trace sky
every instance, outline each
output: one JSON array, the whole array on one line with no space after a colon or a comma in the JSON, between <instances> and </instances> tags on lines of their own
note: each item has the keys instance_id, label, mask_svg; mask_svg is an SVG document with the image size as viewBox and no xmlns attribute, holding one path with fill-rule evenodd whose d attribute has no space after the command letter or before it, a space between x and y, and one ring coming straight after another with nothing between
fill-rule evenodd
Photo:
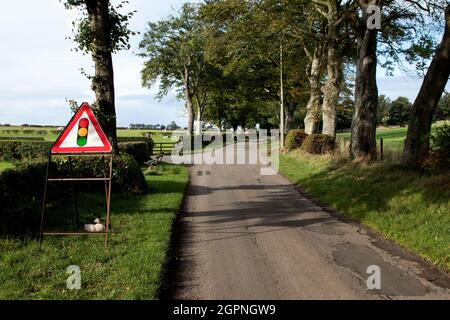
<instances>
[{"instance_id":1,"label":"sky","mask_svg":"<svg viewBox=\"0 0 450 320\"><path fill-rule=\"evenodd\" d=\"M88 79L80 73L80 67L92 74L93 66L90 56L70 50L75 47L73 42L66 38L72 34L72 23L76 13L66 10L60 0L15 0L2 3L0 14L0 123L16 125L26 124L55 125L65 125L72 115L66 99L73 99L79 102L93 102L94 96ZM131 22L130 28L141 33L131 39L132 49L114 55L116 106L118 125L124 127L132 123L165 124L175 121L180 125L185 126L186 122L183 110L184 103L176 100L174 93L161 101L155 99L156 88L142 88L140 76L143 60L135 55L148 21L158 21L174 13L181 7L184 0L131 0L125 9L130 11L138 10ZM393 99L399 96L407 96L412 102L415 98L421 85L421 80L412 78L399 72L393 77L386 77L381 70L379 76L379 92Z\"/></svg>"}]
</instances>

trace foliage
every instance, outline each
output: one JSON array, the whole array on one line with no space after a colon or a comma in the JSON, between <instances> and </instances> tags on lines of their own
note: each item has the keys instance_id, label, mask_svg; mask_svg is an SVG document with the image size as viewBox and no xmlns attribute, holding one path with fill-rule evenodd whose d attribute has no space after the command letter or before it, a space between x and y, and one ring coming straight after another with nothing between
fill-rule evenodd
<instances>
[{"instance_id":1,"label":"foliage","mask_svg":"<svg viewBox=\"0 0 450 320\"><path fill-rule=\"evenodd\" d=\"M113 170L112 191L118 193L124 193L141 194L146 192L147 190L139 164L136 161L131 155L125 154L113 157ZM105 173L105 165L107 170L109 165L107 157L104 162L101 157L81 157L72 159L73 173L74 177L103 177ZM63 177L71 176L69 162L67 158L56 158L57 166L56 171L51 174ZM85 190L102 190L104 186L97 183L93 182L85 184Z\"/></svg>"},{"instance_id":2,"label":"foliage","mask_svg":"<svg viewBox=\"0 0 450 320\"><path fill-rule=\"evenodd\" d=\"M0 202L2 206L0 213L0 234L26 234L35 233L38 229L40 218L40 208L42 201L47 162L39 162L25 165L18 168L10 169L4 171L0 173ZM67 197L64 191L67 188L55 188L54 185L50 185L50 192L56 198Z\"/></svg>"},{"instance_id":3,"label":"foliage","mask_svg":"<svg viewBox=\"0 0 450 320\"><path fill-rule=\"evenodd\" d=\"M0 137L0 141L44 141L44 138L42 137L37 137L33 136L29 137L22 137L18 136L20 137ZM6 133L5 131L2 132ZM44 133L47 134L47 132Z\"/></svg>"},{"instance_id":4,"label":"foliage","mask_svg":"<svg viewBox=\"0 0 450 320\"><path fill-rule=\"evenodd\" d=\"M129 22L135 13L135 11L124 14L120 13L120 11L124 5L129 3L129 1L122 1L116 6L112 5L108 0L109 18L108 28L110 33L109 38L110 49L112 53L122 50L126 50L130 49L129 38L137 34L129 29ZM86 0L65 0L64 4L67 10L75 8L79 10L80 17L76 21L72 21L74 37L73 39L79 46L75 49L87 53L94 52L94 36L90 24L91 22L88 15L88 11L86 7Z\"/></svg>"},{"instance_id":5,"label":"foliage","mask_svg":"<svg viewBox=\"0 0 450 320\"><path fill-rule=\"evenodd\" d=\"M171 121L166 127L166 129L171 131L176 130L180 128L176 123L175 121Z\"/></svg>"},{"instance_id":6,"label":"foliage","mask_svg":"<svg viewBox=\"0 0 450 320\"><path fill-rule=\"evenodd\" d=\"M320 134L313 134L306 137L301 147L301 150L307 153L312 154L322 154L333 153L335 146L335 140L331 136Z\"/></svg>"},{"instance_id":7,"label":"foliage","mask_svg":"<svg viewBox=\"0 0 450 320\"><path fill-rule=\"evenodd\" d=\"M148 28L140 44L140 56L147 59L142 70L142 82L145 87L151 87L158 79L160 83L158 97L161 98L168 94L172 88L179 90L179 96L185 98L186 80L188 80L190 93L193 97L197 93L199 89L198 85L204 76L203 70L204 68L203 47L204 39L202 36L202 26L198 14L198 6L191 4L184 4L182 8L177 16L171 16L167 19L154 23L152 22L148 23ZM188 72L187 76L184 72Z\"/></svg>"},{"instance_id":8,"label":"foliage","mask_svg":"<svg viewBox=\"0 0 450 320\"><path fill-rule=\"evenodd\" d=\"M36 141L18 141L12 140L10 141L0 141L0 159L10 161L21 161L29 159L43 159L47 158L51 147L53 143L52 142Z\"/></svg>"},{"instance_id":9,"label":"foliage","mask_svg":"<svg viewBox=\"0 0 450 320\"><path fill-rule=\"evenodd\" d=\"M285 141L285 147L289 150L299 149L308 135L302 130L296 129L292 129L294 130L290 130L286 136Z\"/></svg>"},{"instance_id":10,"label":"foliage","mask_svg":"<svg viewBox=\"0 0 450 320\"><path fill-rule=\"evenodd\" d=\"M142 165L150 159L150 154L146 143L144 142L123 142L118 144L120 152L125 153L132 156L137 162L137 163Z\"/></svg>"},{"instance_id":11,"label":"foliage","mask_svg":"<svg viewBox=\"0 0 450 320\"><path fill-rule=\"evenodd\" d=\"M209 63L213 64L220 72L213 80L213 84L208 93L206 118L220 127L231 128L243 127L250 128L259 123L262 128L279 127L280 73L280 47L283 38L283 53L284 87L287 116L295 121L287 124L292 127L301 125L304 119L297 117L302 105L306 105L308 97L305 89L306 79L306 60L303 46L293 45L299 40L287 26L303 25L305 15L303 11L306 2L298 1L287 2L273 1L252 2L237 0L209 2L200 9L206 24L206 40L205 54ZM288 17L292 19L287 23Z\"/></svg>"},{"instance_id":12,"label":"foliage","mask_svg":"<svg viewBox=\"0 0 450 320\"><path fill-rule=\"evenodd\" d=\"M392 103L390 99L384 95L380 95L378 99L378 108L377 121L377 125L386 124L388 124L387 123L389 119L389 114L391 107Z\"/></svg>"},{"instance_id":13,"label":"foliage","mask_svg":"<svg viewBox=\"0 0 450 320\"><path fill-rule=\"evenodd\" d=\"M436 173L444 172L450 170L450 125L446 124L444 126L438 127L434 133L431 138L431 149L428 157L425 161L423 167L424 165L425 170Z\"/></svg>"},{"instance_id":14,"label":"foliage","mask_svg":"<svg viewBox=\"0 0 450 320\"><path fill-rule=\"evenodd\" d=\"M391 108L390 106L389 113L387 123L389 125L404 125L408 123L410 115L410 113L412 105L406 97L399 97L391 103Z\"/></svg>"},{"instance_id":15,"label":"foliage","mask_svg":"<svg viewBox=\"0 0 450 320\"><path fill-rule=\"evenodd\" d=\"M446 92L442 97L437 107L437 109L435 113L434 120L445 120L450 119L450 93Z\"/></svg>"},{"instance_id":16,"label":"foliage","mask_svg":"<svg viewBox=\"0 0 450 320\"><path fill-rule=\"evenodd\" d=\"M5 171L3 170L14 168L14 164L9 162L1 161L0 162L0 172Z\"/></svg>"},{"instance_id":17,"label":"foliage","mask_svg":"<svg viewBox=\"0 0 450 320\"><path fill-rule=\"evenodd\" d=\"M146 144L148 152L150 156L153 154L154 145L154 141L152 138L148 137L143 137L145 136L139 137L128 137L122 136L124 137L118 137L118 142L120 143L139 142L143 142Z\"/></svg>"},{"instance_id":18,"label":"foliage","mask_svg":"<svg viewBox=\"0 0 450 320\"><path fill-rule=\"evenodd\" d=\"M341 100L337 106L336 114L337 122L336 127L338 130L347 129L351 128L352 119L353 117L354 107L354 103L352 98L347 96Z\"/></svg>"}]
</instances>

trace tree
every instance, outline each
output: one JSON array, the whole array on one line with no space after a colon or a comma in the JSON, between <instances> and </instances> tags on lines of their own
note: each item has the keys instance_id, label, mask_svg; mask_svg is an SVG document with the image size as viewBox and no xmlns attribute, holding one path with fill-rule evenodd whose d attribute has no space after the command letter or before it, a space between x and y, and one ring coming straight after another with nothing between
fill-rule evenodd
<instances>
[{"instance_id":1,"label":"tree","mask_svg":"<svg viewBox=\"0 0 450 320\"><path fill-rule=\"evenodd\" d=\"M355 93L355 109L352 124L352 135L351 139L350 152L353 157L361 157L372 159L376 158L376 128L378 96L378 90L376 78L377 66L377 40L378 32L377 28L369 28L367 22L370 14L369 5L374 5L379 6L382 0L376 0L372 1L364 0L358 0L357 3L361 12L361 17L353 16L353 24L357 40L358 50L356 68Z\"/></svg>"},{"instance_id":2,"label":"tree","mask_svg":"<svg viewBox=\"0 0 450 320\"><path fill-rule=\"evenodd\" d=\"M130 36L136 34L128 29L129 21L135 12L121 14L118 11L126 1L122 2L116 7L111 4L109 0L65 0L65 7L68 9L77 8L81 13L81 18L74 22L74 40L78 45L78 50L91 54L95 65L95 76L89 77L92 81L92 88L96 96L96 102L93 107L105 133L108 137L115 152L118 152L117 143L117 135L115 103L114 76L112 53L125 49L130 49L129 40Z\"/></svg>"},{"instance_id":3,"label":"tree","mask_svg":"<svg viewBox=\"0 0 450 320\"><path fill-rule=\"evenodd\" d=\"M392 103L390 99L384 95L380 95L378 99L377 124L377 125L386 124L389 118L389 112L391 108Z\"/></svg>"},{"instance_id":4,"label":"tree","mask_svg":"<svg viewBox=\"0 0 450 320\"><path fill-rule=\"evenodd\" d=\"M402 158L404 164L415 168L419 168L428 155L430 144L430 136L433 116L440 99L450 76L450 5L447 5L445 11L445 31L441 42L430 65L418 95L412 107L408 131Z\"/></svg>"},{"instance_id":5,"label":"tree","mask_svg":"<svg viewBox=\"0 0 450 320\"><path fill-rule=\"evenodd\" d=\"M361 157L368 160L376 158L376 135L378 100L378 90L376 78L378 62L389 72L392 68L393 62L399 62L401 58L411 53L411 47L416 47L412 51L421 51L422 54L427 51L424 47L430 43L426 40L432 38L432 32L428 32L434 26L430 20L430 15L424 13L422 9L424 5L431 6L437 6L446 1L438 0L357 0L353 2L357 4L356 11L348 12L347 16L352 26L358 41L358 59L356 71L355 92L355 109L352 126L351 155L355 157ZM379 56L383 57L384 61L379 60ZM408 43L413 44L408 48Z\"/></svg>"},{"instance_id":6,"label":"tree","mask_svg":"<svg viewBox=\"0 0 450 320\"><path fill-rule=\"evenodd\" d=\"M151 88L158 79L160 82L158 97L161 98L169 93L172 88L178 89L179 97L185 99L188 118L188 134L192 135L194 131L195 106L193 100L201 94L200 89L201 80L204 76L203 72L205 63L203 47L204 41L202 21L198 13L198 5L185 3L177 16L172 16L165 20L160 21L156 23L148 23L148 29L140 44L140 56L148 59L145 63L142 72L142 78L143 86ZM196 100L198 102L203 98L200 98Z\"/></svg>"},{"instance_id":7,"label":"tree","mask_svg":"<svg viewBox=\"0 0 450 320\"><path fill-rule=\"evenodd\" d=\"M404 125L408 123L412 104L410 102L407 97L399 97L391 103L390 108L388 114L387 124L390 125Z\"/></svg>"},{"instance_id":8,"label":"tree","mask_svg":"<svg viewBox=\"0 0 450 320\"><path fill-rule=\"evenodd\" d=\"M303 76L309 84L308 90L309 96L306 106L306 112L303 121L306 134L312 134L316 132L322 117L321 113L322 95L322 81L324 69L326 62L326 22L324 18L316 9L314 3L308 0L285 1L285 33L291 36L292 40L303 49L305 56L305 62L301 64L297 61L296 65L302 69L298 71L305 74Z\"/></svg>"},{"instance_id":9,"label":"tree","mask_svg":"<svg viewBox=\"0 0 450 320\"><path fill-rule=\"evenodd\" d=\"M233 119L233 128L237 124L248 127L255 123L272 128L276 119L279 128L284 126L286 130L294 126L295 114L307 95L307 80L305 72L306 58L302 46L298 46L300 36L292 34L295 28L299 33L304 19L303 6L309 1L301 0L286 1L282 0L248 1L242 0L229 0L227 1L210 1L201 9L207 24L208 35L206 43L206 54L209 63L221 71L221 76L213 79L214 89L209 92L211 105L206 106L215 110L207 111L208 116L213 114L220 115L226 124L231 125L228 120ZM283 95L284 123L281 123L281 78L283 83ZM278 104L277 110L274 109L274 104ZM281 52L283 53L281 66ZM279 74L283 68L283 75Z\"/></svg>"},{"instance_id":10,"label":"tree","mask_svg":"<svg viewBox=\"0 0 450 320\"><path fill-rule=\"evenodd\" d=\"M304 122L305 128L305 132L310 135L316 132L318 124L320 120L320 109L322 97L321 90L322 83L321 82L321 78L323 70L324 60L323 54L324 52L324 45L318 43L311 53L306 46L304 48L308 58L309 62L307 71L310 88L309 100L307 104L307 112L305 116Z\"/></svg>"},{"instance_id":11,"label":"tree","mask_svg":"<svg viewBox=\"0 0 450 320\"><path fill-rule=\"evenodd\" d=\"M168 125L167 124L166 129L169 130L176 130L180 127L175 123L177 122L173 121Z\"/></svg>"},{"instance_id":12,"label":"tree","mask_svg":"<svg viewBox=\"0 0 450 320\"><path fill-rule=\"evenodd\" d=\"M327 79L325 84L323 87L323 102L322 109L323 113L322 117L323 121L323 126L322 133L330 136L334 138L336 135L336 126L337 122L336 115L336 110L339 98L339 86L341 74L341 61L339 55L339 46L338 42L339 36L339 26L343 20L340 14L340 0L312 0L316 5L316 9L327 19L327 34L326 38L327 48Z\"/></svg>"}]
</instances>

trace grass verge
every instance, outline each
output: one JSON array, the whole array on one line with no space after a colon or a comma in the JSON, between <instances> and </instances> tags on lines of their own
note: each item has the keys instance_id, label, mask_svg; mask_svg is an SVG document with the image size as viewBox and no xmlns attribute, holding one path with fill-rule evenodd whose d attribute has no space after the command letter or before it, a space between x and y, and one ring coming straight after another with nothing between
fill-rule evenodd
<instances>
[{"instance_id":1,"label":"grass verge","mask_svg":"<svg viewBox=\"0 0 450 320\"><path fill-rule=\"evenodd\" d=\"M162 163L155 174L145 176L150 188L150 194L142 196L114 195L111 202L113 234L110 238L109 250L105 251L103 245L103 237L86 237L46 238L41 249L36 241L23 241L15 239L0 239L0 299L156 299L158 292L171 234L172 225L181 204L188 178L187 168ZM81 268L82 290L67 290L66 281L70 275L66 274L66 268L71 265L77 265ZM83 195L79 210L97 210L104 213L104 200L99 196ZM73 210L70 205L65 211Z\"/></svg>"},{"instance_id":2,"label":"grass verge","mask_svg":"<svg viewBox=\"0 0 450 320\"><path fill-rule=\"evenodd\" d=\"M359 165L355 164L337 165L330 156L312 156L303 154L297 150L290 153L281 155L280 171L291 181L309 193L326 203L333 208L381 233L387 238L434 263L445 270L450 271L450 175L432 176L422 176L392 164Z\"/></svg>"}]
</instances>

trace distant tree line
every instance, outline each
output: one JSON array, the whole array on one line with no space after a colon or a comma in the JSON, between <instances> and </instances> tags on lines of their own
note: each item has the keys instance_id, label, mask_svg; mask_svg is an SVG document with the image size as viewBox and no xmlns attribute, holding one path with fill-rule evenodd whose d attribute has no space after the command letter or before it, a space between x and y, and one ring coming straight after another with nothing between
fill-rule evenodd
<instances>
[{"instance_id":1,"label":"distant tree line","mask_svg":"<svg viewBox=\"0 0 450 320\"><path fill-rule=\"evenodd\" d=\"M162 125L158 124L154 125L150 124L130 124L129 128L133 130L176 130L181 128L174 122L176 121L173 121L167 125Z\"/></svg>"},{"instance_id":2,"label":"distant tree line","mask_svg":"<svg viewBox=\"0 0 450 320\"><path fill-rule=\"evenodd\" d=\"M385 125L389 126L398 125L405 125L409 124L412 104L406 97L398 97L396 100L392 101L384 95L380 95L378 105L378 125ZM435 121L450 120L450 93L445 93L442 97L438 105L435 113L433 119Z\"/></svg>"}]
</instances>

